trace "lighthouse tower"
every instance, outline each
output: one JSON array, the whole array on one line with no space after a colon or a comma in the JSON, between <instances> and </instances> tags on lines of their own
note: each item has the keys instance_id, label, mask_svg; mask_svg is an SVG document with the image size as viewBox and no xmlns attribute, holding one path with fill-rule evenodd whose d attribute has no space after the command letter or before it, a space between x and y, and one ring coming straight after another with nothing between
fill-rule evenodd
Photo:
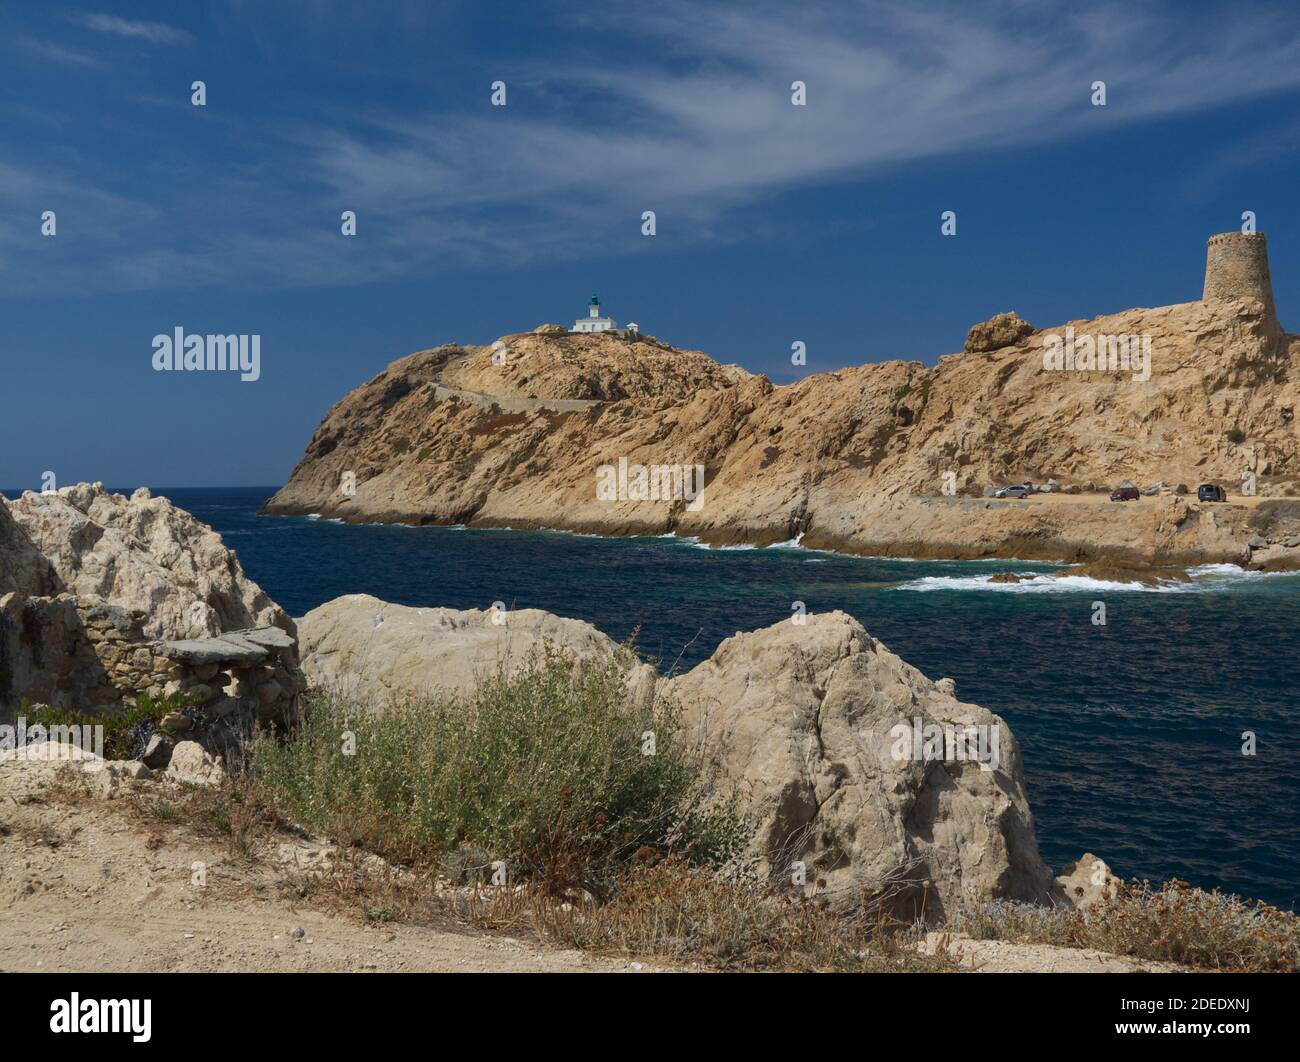
<instances>
[{"instance_id":1,"label":"lighthouse tower","mask_svg":"<svg viewBox=\"0 0 1300 1062\"><path fill-rule=\"evenodd\" d=\"M610 318L601 315L601 309L598 297L594 293L588 305L588 317L576 320L572 332L601 332L616 328L616 322Z\"/></svg>"}]
</instances>

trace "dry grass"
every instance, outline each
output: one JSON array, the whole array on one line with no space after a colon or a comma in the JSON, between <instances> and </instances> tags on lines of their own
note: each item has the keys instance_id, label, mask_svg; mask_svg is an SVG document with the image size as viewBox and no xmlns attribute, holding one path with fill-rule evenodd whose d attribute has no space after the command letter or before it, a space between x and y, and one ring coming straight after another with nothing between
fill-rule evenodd
<instances>
[{"instance_id":1,"label":"dry grass","mask_svg":"<svg viewBox=\"0 0 1300 1062\"><path fill-rule=\"evenodd\" d=\"M245 862L255 861L259 852L286 824L266 801L260 789L245 775L229 775L220 786L209 787L188 786L159 795L147 789L132 790L124 802L148 831L151 847L161 845L167 828L186 827L197 836L221 841L230 856Z\"/></svg>"},{"instance_id":2,"label":"dry grass","mask_svg":"<svg viewBox=\"0 0 1300 1062\"><path fill-rule=\"evenodd\" d=\"M1147 960L1165 961L1208 970L1250 972L1297 972L1300 968L1300 916L1257 902L1245 901L1238 897L1200 890L1175 880L1156 887L1145 881L1122 886L1115 896L1097 902L1086 912L1011 904L990 904L959 916L951 927L976 938L1092 949Z\"/></svg>"},{"instance_id":3,"label":"dry grass","mask_svg":"<svg viewBox=\"0 0 1300 1062\"><path fill-rule=\"evenodd\" d=\"M928 955L918 951L916 938L899 925L864 917L838 917L816 904L745 879L725 880L704 869L671 859L630 870L613 899L605 903L559 903L537 890L501 890L475 894L466 906L469 917L478 924L493 928L529 928L542 940L605 954L656 959L717 970L803 972L955 972L961 967L944 948Z\"/></svg>"}]
</instances>

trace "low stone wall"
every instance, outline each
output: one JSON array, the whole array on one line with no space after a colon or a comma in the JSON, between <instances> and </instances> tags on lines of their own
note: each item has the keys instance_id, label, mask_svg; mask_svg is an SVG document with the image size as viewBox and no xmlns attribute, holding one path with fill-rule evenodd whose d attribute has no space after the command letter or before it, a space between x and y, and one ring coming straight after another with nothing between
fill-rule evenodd
<instances>
[{"instance_id":1,"label":"low stone wall","mask_svg":"<svg viewBox=\"0 0 1300 1062\"><path fill-rule=\"evenodd\" d=\"M153 641L144 635L143 628L146 618L143 612L106 604L97 604L83 610L81 614L89 640L113 685L127 698L144 693L161 696L165 685L172 677L170 661L155 654Z\"/></svg>"},{"instance_id":2,"label":"low stone wall","mask_svg":"<svg viewBox=\"0 0 1300 1062\"><path fill-rule=\"evenodd\" d=\"M155 699L181 694L187 703L160 720L144 761L152 768L166 767L176 740L195 740L214 753L228 752L258 723L285 725L297 718L299 697L308 684L298 664L296 639L276 626L259 626L195 640L157 640L143 634L148 617L143 611L102 603L82 607L72 594L54 598L12 593L0 597L0 723L13 722L23 700L93 717L118 713L143 694Z\"/></svg>"},{"instance_id":3,"label":"low stone wall","mask_svg":"<svg viewBox=\"0 0 1300 1062\"><path fill-rule=\"evenodd\" d=\"M13 723L23 700L66 708L79 707L97 715L121 709L121 696L88 635L73 596L41 597L15 592L0 597L0 724Z\"/></svg>"},{"instance_id":4,"label":"low stone wall","mask_svg":"<svg viewBox=\"0 0 1300 1062\"><path fill-rule=\"evenodd\" d=\"M160 641L153 645L157 661L165 661L171 672L161 692L165 695L182 694L188 703L162 717L141 759L148 767L159 769L168 766L177 741L196 741L205 749L229 759L256 724L287 725L297 718L299 696L308 684L298 666L296 640L277 627L265 626L229 632L205 639Z\"/></svg>"}]
</instances>

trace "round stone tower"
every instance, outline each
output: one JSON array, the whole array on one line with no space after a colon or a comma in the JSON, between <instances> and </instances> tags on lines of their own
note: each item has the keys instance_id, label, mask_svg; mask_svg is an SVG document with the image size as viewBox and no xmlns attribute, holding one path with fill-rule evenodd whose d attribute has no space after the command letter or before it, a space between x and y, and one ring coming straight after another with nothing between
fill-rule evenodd
<instances>
[{"instance_id":1,"label":"round stone tower","mask_svg":"<svg viewBox=\"0 0 1300 1062\"><path fill-rule=\"evenodd\" d=\"M1208 243L1203 302L1247 298L1258 299L1264 303L1267 316L1276 318L1268 259L1266 238L1263 233L1246 233L1233 231L1210 236Z\"/></svg>"}]
</instances>

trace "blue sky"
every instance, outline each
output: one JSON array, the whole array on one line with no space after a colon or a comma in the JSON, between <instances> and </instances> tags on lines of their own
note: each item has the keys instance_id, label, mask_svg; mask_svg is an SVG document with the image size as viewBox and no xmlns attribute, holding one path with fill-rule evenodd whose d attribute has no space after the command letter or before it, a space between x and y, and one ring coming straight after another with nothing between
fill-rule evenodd
<instances>
[{"instance_id":1,"label":"blue sky","mask_svg":"<svg viewBox=\"0 0 1300 1062\"><path fill-rule=\"evenodd\" d=\"M1300 318L1300 153L1300 15L1289 4L801 3L296 3L249 2L92 4L11 3L0 10L0 485L39 489L42 472L117 485L268 485L283 482L327 407L399 355L447 341L483 342L551 320L569 324L596 290L610 313L670 342L788 381L798 374L897 357L927 361L960 348L969 324L1012 307L1035 325L1199 297L1206 236L1238 227L1246 209L1268 235L1279 316L1293 329ZM262 378L153 372L151 338L174 329L262 335ZM788 364L793 340L807 343L807 369ZM341 211L357 211L358 236L340 235ZM807 107L790 106L791 81L807 82ZM941 211L957 212L957 236L940 235ZM506 82L507 107L491 107L491 83ZM642 211L657 212L657 235L641 236ZM1107 106L1091 106L1091 84L1106 81ZM207 83L207 106L191 106L193 81ZM57 236L40 235L45 210L57 213Z\"/></svg>"}]
</instances>

